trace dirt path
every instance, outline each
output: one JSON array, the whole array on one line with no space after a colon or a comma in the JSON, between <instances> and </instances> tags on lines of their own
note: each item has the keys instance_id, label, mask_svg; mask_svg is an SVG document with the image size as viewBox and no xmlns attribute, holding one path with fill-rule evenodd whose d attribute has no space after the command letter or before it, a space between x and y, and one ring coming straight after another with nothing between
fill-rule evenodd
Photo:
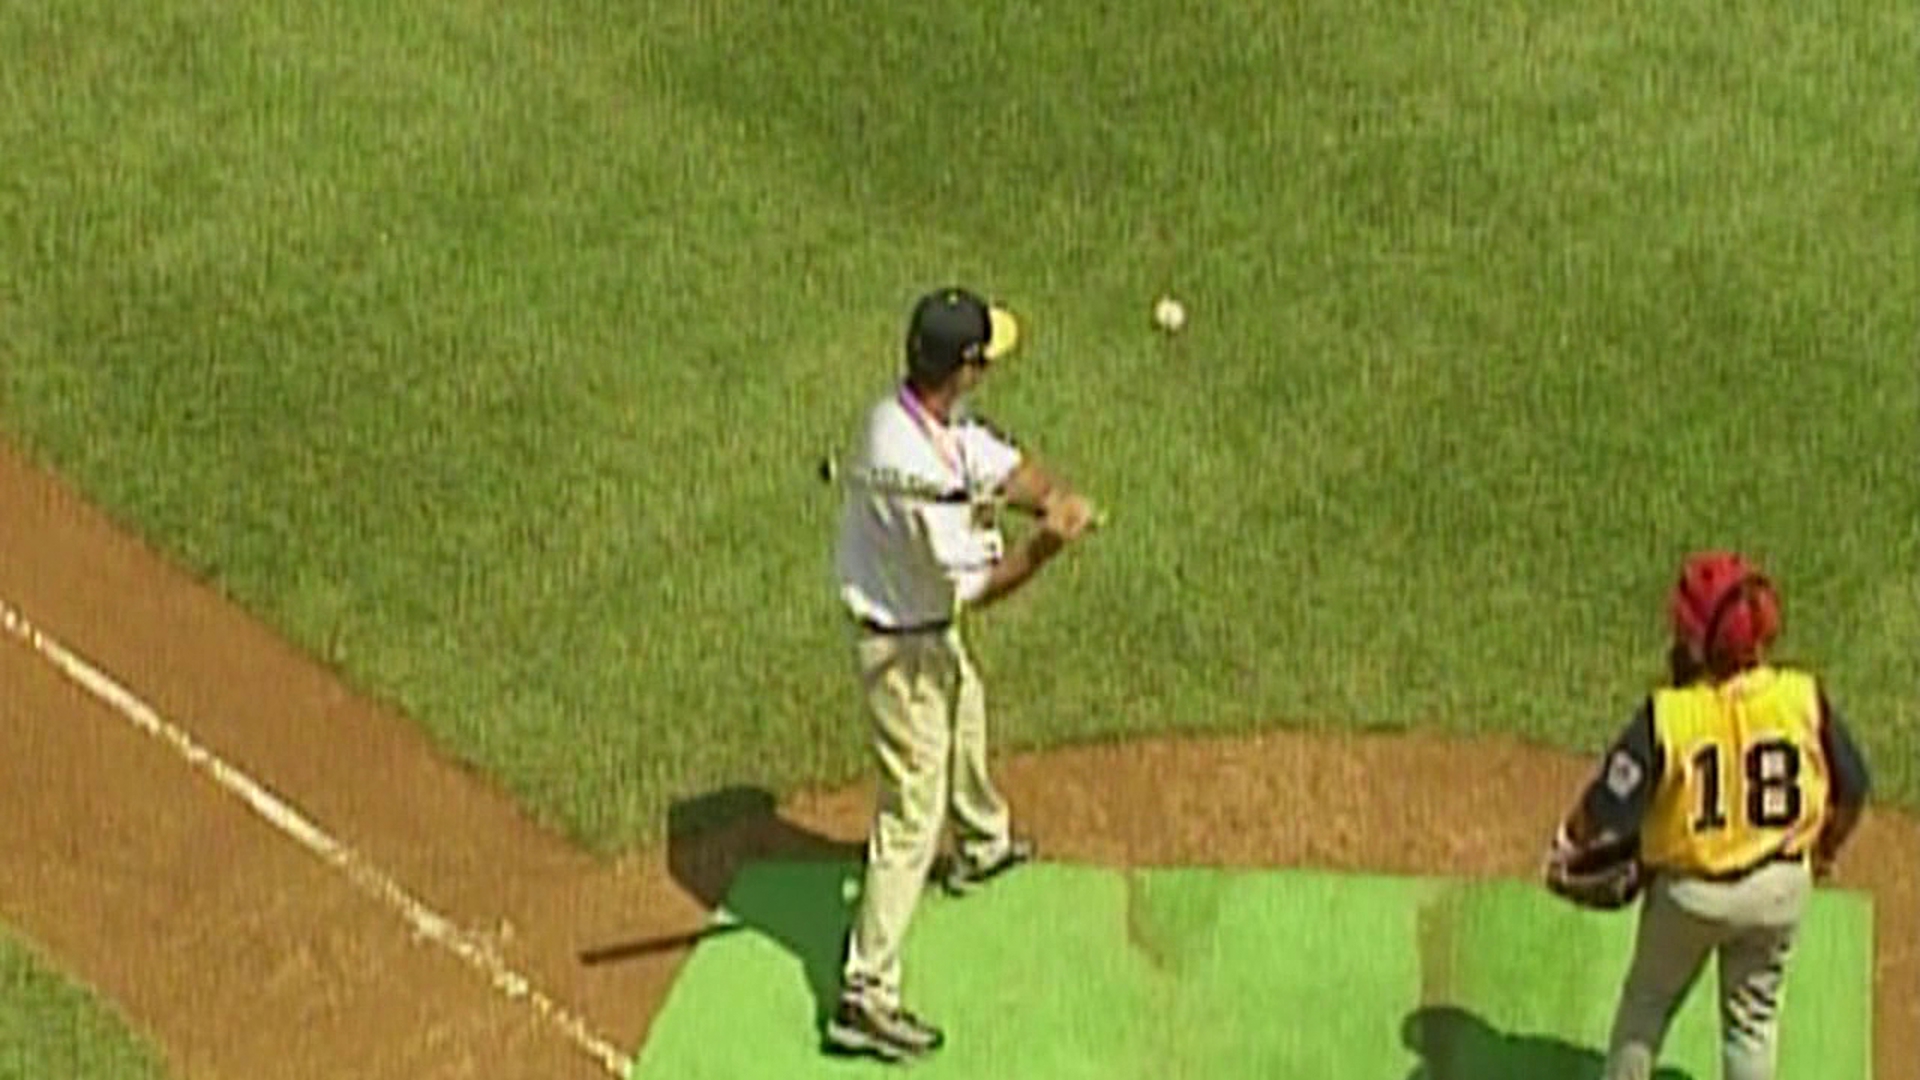
<instances>
[{"instance_id":1,"label":"dirt path","mask_svg":"<svg viewBox=\"0 0 1920 1080\"><path fill-rule=\"evenodd\" d=\"M412 938L402 921L9 638L0 651L0 916L67 970L99 988L160 1045L179 1077L599 1077L597 1064L449 954ZM466 927L512 926L505 958L623 1047L637 1046L686 949L679 944L743 858L810 845L842 851L860 837L869 812L867 789L795 799L777 815L707 832L675 849L602 866L528 821L497 788L440 758L410 722L344 691L327 671L150 553L48 478L0 450L0 595L408 887L427 904ZM1554 815L1582 776L1585 763L1511 743L1272 735L1249 739L1144 742L1079 748L1007 760L1001 775L1023 818L1056 857L1127 864L1313 865L1410 873L1527 874ZM1920 1077L1920 829L1905 819L1876 815L1842 873L1843 883L1875 890L1879 904L1877 1077ZM582 962L583 951L652 941L604 964Z\"/></svg>"},{"instance_id":2,"label":"dirt path","mask_svg":"<svg viewBox=\"0 0 1920 1080\"><path fill-rule=\"evenodd\" d=\"M596 1076L596 1065L450 955L413 940L402 922L152 740L59 677L18 641L0 639L0 917L120 1004L189 1077L371 1077ZM506 948L510 960L625 1046L636 1044L673 959L585 967L574 958L587 934L697 918L698 906L665 878L602 867L523 817L503 793L435 754L416 726L344 691L330 674L217 596L166 565L16 457L0 455L0 596L393 876L433 908L464 926L495 927L503 917L519 932Z\"/></svg>"}]
</instances>

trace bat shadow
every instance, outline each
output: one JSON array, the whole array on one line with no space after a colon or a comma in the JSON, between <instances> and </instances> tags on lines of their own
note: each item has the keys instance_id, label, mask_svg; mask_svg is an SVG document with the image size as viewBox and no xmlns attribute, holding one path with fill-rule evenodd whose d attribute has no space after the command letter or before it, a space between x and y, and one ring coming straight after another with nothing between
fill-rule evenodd
<instances>
[{"instance_id":1,"label":"bat shadow","mask_svg":"<svg viewBox=\"0 0 1920 1080\"><path fill-rule=\"evenodd\" d=\"M1402 1023L1401 1040L1421 1061L1404 1080L1600 1080L1606 1063L1602 1052L1553 1037L1504 1033L1470 1010L1453 1006L1426 1006L1411 1012ZM1654 1080L1697 1080L1690 1072L1665 1066L1654 1073Z\"/></svg>"},{"instance_id":2,"label":"bat shadow","mask_svg":"<svg viewBox=\"0 0 1920 1080\"><path fill-rule=\"evenodd\" d=\"M668 814L668 868L673 880L713 914L723 909L730 918L693 932L614 943L583 951L578 958L589 966L688 948L714 936L750 931L777 943L801 965L814 1003L816 1021L822 1021L837 997L842 952L851 917L847 887L859 881L864 844L829 837L781 816L774 795L757 786L733 785L671 803ZM765 859L797 864L777 874L741 874L742 868Z\"/></svg>"}]
</instances>

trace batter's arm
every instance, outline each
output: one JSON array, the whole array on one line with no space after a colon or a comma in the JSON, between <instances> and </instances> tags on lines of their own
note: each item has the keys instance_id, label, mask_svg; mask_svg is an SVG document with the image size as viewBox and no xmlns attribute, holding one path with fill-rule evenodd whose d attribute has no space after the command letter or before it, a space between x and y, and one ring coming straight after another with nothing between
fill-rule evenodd
<instances>
[{"instance_id":1,"label":"batter's arm","mask_svg":"<svg viewBox=\"0 0 1920 1080\"><path fill-rule=\"evenodd\" d=\"M967 607L974 609L985 608L1015 591L1031 579L1044 564L1058 554L1064 545L1063 539L1055 533L1043 529L1035 531L997 563L986 576L980 590L970 597L963 598Z\"/></svg>"},{"instance_id":2,"label":"batter's arm","mask_svg":"<svg viewBox=\"0 0 1920 1080\"><path fill-rule=\"evenodd\" d=\"M1029 514L1040 515L1054 499L1071 495L1072 491L1060 477L1028 455L1024 455L1001 488L1006 504Z\"/></svg>"},{"instance_id":3,"label":"batter's arm","mask_svg":"<svg viewBox=\"0 0 1920 1080\"><path fill-rule=\"evenodd\" d=\"M1066 545L1079 539L1094 524L1091 509L1072 499L1055 498L1040 514L1040 525L1014 551L997 562L976 591L962 598L966 605L975 608L984 607L1011 593L1033 577L1040 567L1058 555Z\"/></svg>"}]
</instances>

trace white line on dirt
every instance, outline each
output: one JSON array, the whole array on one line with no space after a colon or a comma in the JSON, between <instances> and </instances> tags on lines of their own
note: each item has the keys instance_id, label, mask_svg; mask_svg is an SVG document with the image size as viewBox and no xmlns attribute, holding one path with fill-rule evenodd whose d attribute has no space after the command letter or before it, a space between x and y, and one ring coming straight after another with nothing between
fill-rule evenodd
<instances>
[{"instance_id":1,"label":"white line on dirt","mask_svg":"<svg viewBox=\"0 0 1920 1080\"><path fill-rule=\"evenodd\" d=\"M615 1077L626 1078L632 1060L575 1014L507 965L491 936L460 927L431 909L354 849L328 834L299 811L197 741L119 683L30 622L18 608L0 598L0 628L23 641L54 668L144 732L171 746L192 768L202 771L281 832L345 875L358 888L389 907L407 922L416 936L439 945L486 976L493 988L510 1000L523 1001Z\"/></svg>"}]
</instances>

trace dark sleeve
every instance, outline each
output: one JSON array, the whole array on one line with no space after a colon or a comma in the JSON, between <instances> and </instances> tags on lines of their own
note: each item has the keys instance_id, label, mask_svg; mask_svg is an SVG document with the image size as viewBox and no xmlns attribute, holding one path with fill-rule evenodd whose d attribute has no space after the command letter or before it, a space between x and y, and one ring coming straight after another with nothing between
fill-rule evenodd
<instances>
[{"instance_id":1,"label":"dark sleeve","mask_svg":"<svg viewBox=\"0 0 1920 1080\"><path fill-rule=\"evenodd\" d=\"M1594 827L1623 837L1638 834L1665 764L1654 735L1652 704L1650 699L1640 707L1609 749L1601 768L1582 797L1581 804L1586 820Z\"/></svg>"},{"instance_id":2,"label":"dark sleeve","mask_svg":"<svg viewBox=\"0 0 1920 1080\"><path fill-rule=\"evenodd\" d=\"M1822 716L1821 731L1822 746L1831 768L1832 776L1831 802L1840 806L1858 806L1864 803L1869 793L1871 781L1863 756L1847 729L1840 714L1832 705L1823 688L1818 696Z\"/></svg>"}]
</instances>

